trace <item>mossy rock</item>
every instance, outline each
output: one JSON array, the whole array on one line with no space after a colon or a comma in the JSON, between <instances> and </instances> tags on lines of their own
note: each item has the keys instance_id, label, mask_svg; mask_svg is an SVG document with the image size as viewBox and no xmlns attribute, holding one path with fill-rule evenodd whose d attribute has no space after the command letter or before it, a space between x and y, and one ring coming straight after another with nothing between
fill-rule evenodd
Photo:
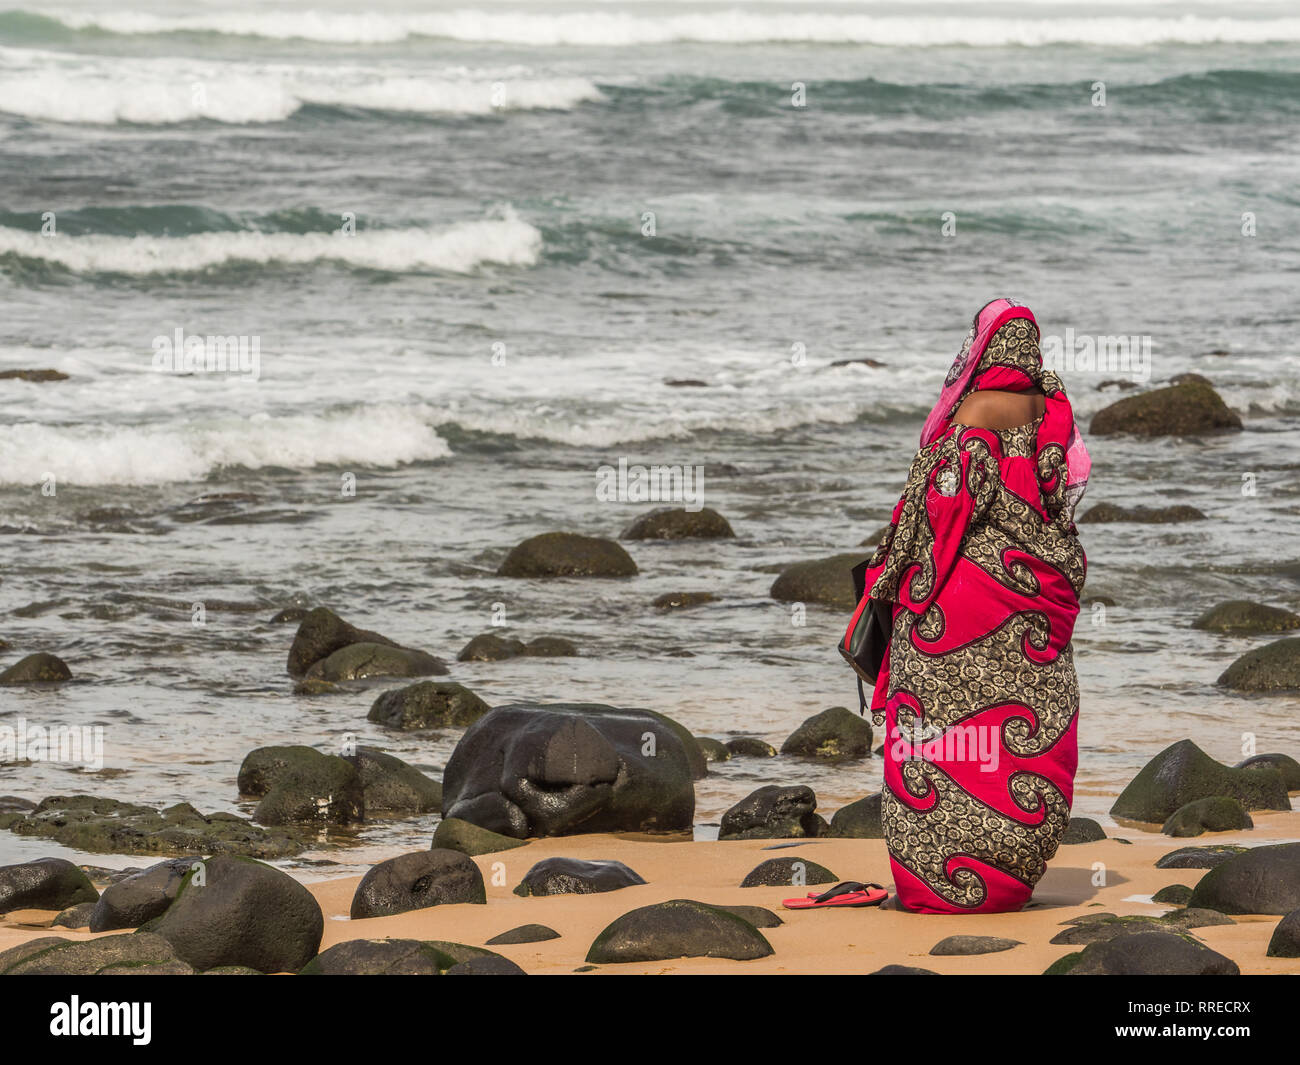
<instances>
[{"instance_id":1,"label":"mossy rock","mask_svg":"<svg viewBox=\"0 0 1300 1065\"><path fill-rule=\"evenodd\" d=\"M882 807L883 795L878 792L849 804L837 811L832 817L830 823L830 836L840 838L883 839Z\"/></svg>"},{"instance_id":2,"label":"mossy rock","mask_svg":"<svg viewBox=\"0 0 1300 1065\"><path fill-rule=\"evenodd\" d=\"M782 602L815 603L842 610L853 610L857 604L851 571L864 560L858 554L840 554L828 558L795 564L787 568L777 577L770 590L771 597Z\"/></svg>"},{"instance_id":3,"label":"mossy rock","mask_svg":"<svg viewBox=\"0 0 1300 1065\"><path fill-rule=\"evenodd\" d=\"M27 656L0 672L0 685L15 686L36 683L56 683L70 680L72 676L71 670L61 658L53 654L38 652Z\"/></svg>"},{"instance_id":4,"label":"mossy rock","mask_svg":"<svg viewBox=\"0 0 1300 1065\"><path fill-rule=\"evenodd\" d=\"M379 677L414 677L446 675L449 671L445 663L426 652L374 643L355 643L334 652L311 666L304 680L325 682L333 684Z\"/></svg>"},{"instance_id":5,"label":"mossy rock","mask_svg":"<svg viewBox=\"0 0 1300 1065\"><path fill-rule=\"evenodd\" d=\"M244 758L237 779L241 795L261 798L252 816L263 825L328 824L354 824L364 821L365 811L362 780L355 767L344 758L299 745L255 749Z\"/></svg>"},{"instance_id":6,"label":"mossy rock","mask_svg":"<svg viewBox=\"0 0 1300 1065\"><path fill-rule=\"evenodd\" d=\"M1102 826L1094 819L1083 817L1071 817L1061 840L1061 845L1077 845L1104 840L1108 838Z\"/></svg>"},{"instance_id":7,"label":"mossy rock","mask_svg":"<svg viewBox=\"0 0 1300 1065\"><path fill-rule=\"evenodd\" d=\"M731 759L732 753L723 742L713 738L703 737L697 737L696 742L706 762L723 762Z\"/></svg>"},{"instance_id":8,"label":"mossy rock","mask_svg":"<svg viewBox=\"0 0 1300 1065\"><path fill-rule=\"evenodd\" d=\"M1205 908L1228 914L1262 914L1285 915L1300 907L1300 843L1287 843L1251 848L1212 868L1198 881L1188 902L1188 908Z\"/></svg>"},{"instance_id":9,"label":"mossy rock","mask_svg":"<svg viewBox=\"0 0 1300 1065\"><path fill-rule=\"evenodd\" d=\"M417 814L439 810L442 802L442 785L400 759L371 747L358 746L354 752L343 756L356 770L361 782L365 811L368 816L378 813L389 814Z\"/></svg>"},{"instance_id":10,"label":"mossy rock","mask_svg":"<svg viewBox=\"0 0 1300 1065\"><path fill-rule=\"evenodd\" d=\"M776 757L778 752L775 747L763 740L753 737L735 737L726 741L725 746L733 757L746 757L767 758Z\"/></svg>"},{"instance_id":11,"label":"mossy rock","mask_svg":"<svg viewBox=\"0 0 1300 1065\"><path fill-rule=\"evenodd\" d=\"M1206 520L1207 516L1197 508L1187 505L1174 505L1156 508L1141 506L1125 508L1112 503L1101 503L1093 507L1079 518L1079 524L1117 523L1168 524Z\"/></svg>"},{"instance_id":12,"label":"mossy rock","mask_svg":"<svg viewBox=\"0 0 1300 1065\"><path fill-rule=\"evenodd\" d=\"M625 540L664 540L732 538L735 534L727 520L715 510L705 507L697 511L691 511L684 508L660 508L640 516L625 528L620 537Z\"/></svg>"},{"instance_id":13,"label":"mossy rock","mask_svg":"<svg viewBox=\"0 0 1300 1065\"><path fill-rule=\"evenodd\" d=\"M523 655L525 646L522 640L503 637L492 632L475 636L466 645L457 656L457 661L475 661L488 662L505 660Z\"/></svg>"},{"instance_id":14,"label":"mossy rock","mask_svg":"<svg viewBox=\"0 0 1300 1065\"><path fill-rule=\"evenodd\" d=\"M146 806L91 795L49 796L28 814L0 816L0 825L20 835L48 838L77 851L97 853L183 856L197 854L235 854L258 858L282 858L301 852L305 843L299 836L275 829L265 829L235 815L226 813L201 814L188 804L181 804L159 811Z\"/></svg>"},{"instance_id":15,"label":"mossy rock","mask_svg":"<svg viewBox=\"0 0 1300 1065\"><path fill-rule=\"evenodd\" d=\"M517 578L582 577L615 578L635 576L638 572L636 563L616 541L567 532L552 532L529 538L512 549L497 571L497 576Z\"/></svg>"},{"instance_id":16,"label":"mossy rock","mask_svg":"<svg viewBox=\"0 0 1300 1065\"><path fill-rule=\"evenodd\" d=\"M1214 760L1188 738L1169 746L1149 762L1124 789L1110 810L1112 817L1163 824L1179 809L1188 803L1202 798L1225 796L1235 798L1248 810L1290 810L1290 804L1281 772L1266 768L1245 770L1228 767Z\"/></svg>"},{"instance_id":17,"label":"mossy rock","mask_svg":"<svg viewBox=\"0 0 1300 1065\"><path fill-rule=\"evenodd\" d=\"M15 910L27 909L63 910L80 903L95 903L100 895L83 871L71 862L60 858L47 857L37 860L0 867L0 914Z\"/></svg>"},{"instance_id":18,"label":"mossy rock","mask_svg":"<svg viewBox=\"0 0 1300 1065\"><path fill-rule=\"evenodd\" d=\"M1231 600L1217 604L1199 615L1192 624L1193 628L1225 634L1240 635L1283 632L1300 628L1300 615L1289 610L1245 600Z\"/></svg>"},{"instance_id":19,"label":"mossy rock","mask_svg":"<svg viewBox=\"0 0 1300 1065\"><path fill-rule=\"evenodd\" d=\"M781 748L780 754L815 758L830 761L858 760L871 757L872 729L869 723L843 706L830 708L805 720L786 740Z\"/></svg>"},{"instance_id":20,"label":"mossy rock","mask_svg":"<svg viewBox=\"0 0 1300 1065\"><path fill-rule=\"evenodd\" d=\"M1236 769L1274 768L1282 774L1285 786L1289 792L1300 790L1300 762L1286 754L1276 753L1266 753L1255 755L1238 763Z\"/></svg>"},{"instance_id":21,"label":"mossy rock","mask_svg":"<svg viewBox=\"0 0 1300 1065\"><path fill-rule=\"evenodd\" d=\"M1131 975L1154 976L1202 975L1239 975L1239 967L1228 958L1197 942L1187 935L1164 931L1142 931L1117 936L1088 946L1082 951L1060 959L1047 970L1045 975Z\"/></svg>"},{"instance_id":22,"label":"mossy rock","mask_svg":"<svg viewBox=\"0 0 1300 1065\"><path fill-rule=\"evenodd\" d=\"M424 681L409 686L384 692L374 701L367 719L389 728L406 731L445 728L466 728L491 710L486 702L459 683L443 681Z\"/></svg>"},{"instance_id":23,"label":"mossy rock","mask_svg":"<svg viewBox=\"0 0 1300 1065\"><path fill-rule=\"evenodd\" d=\"M760 931L746 920L720 908L692 900L674 899L633 910L612 922L594 940L586 958L589 963L625 963L666 960L687 957L704 957L750 960L770 956L774 950Z\"/></svg>"},{"instance_id":24,"label":"mossy rock","mask_svg":"<svg viewBox=\"0 0 1300 1065\"><path fill-rule=\"evenodd\" d=\"M1216 796L1196 800L1181 807L1163 824L1162 833L1174 837L1191 837L1201 835L1208 831L1236 831L1253 829L1253 821L1239 801L1231 797Z\"/></svg>"},{"instance_id":25,"label":"mossy rock","mask_svg":"<svg viewBox=\"0 0 1300 1065\"><path fill-rule=\"evenodd\" d=\"M432 847L454 850L472 856L509 850L526 845L526 841L502 835L482 828L460 818L446 818L439 823L433 836Z\"/></svg>"},{"instance_id":26,"label":"mossy rock","mask_svg":"<svg viewBox=\"0 0 1300 1065\"><path fill-rule=\"evenodd\" d=\"M444 941L425 941L410 939L358 939L339 943L318 954L299 970L299 975L440 975L455 966L476 958L501 958L497 953L481 948Z\"/></svg>"},{"instance_id":27,"label":"mossy rock","mask_svg":"<svg viewBox=\"0 0 1300 1065\"><path fill-rule=\"evenodd\" d=\"M742 881L739 887L802 887L836 883L841 879L824 866L805 858L793 856L768 859L750 871Z\"/></svg>"},{"instance_id":28,"label":"mossy rock","mask_svg":"<svg viewBox=\"0 0 1300 1065\"><path fill-rule=\"evenodd\" d=\"M1192 894L1192 888L1186 885L1175 884L1164 887L1152 895L1152 902L1180 906L1185 906Z\"/></svg>"},{"instance_id":29,"label":"mossy rock","mask_svg":"<svg viewBox=\"0 0 1300 1065\"><path fill-rule=\"evenodd\" d=\"M1151 437L1171 435L1187 436L1242 430L1242 421L1224 402L1213 387L1199 381L1189 380L1173 385L1125 397L1097 412L1090 422L1090 433L1100 436L1124 433L1142 437Z\"/></svg>"},{"instance_id":30,"label":"mossy rock","mask_svg":"<svg viewBox=\"0 0 1300 1065\"><path fill-rule=\"evenodd\" d=\"M1217 683L1235 690L1250 692L1272 692L1300 690L1300 636L1278 640L1248 652L1232 663L1219 677Z\"/></svg>"}]
</instances>

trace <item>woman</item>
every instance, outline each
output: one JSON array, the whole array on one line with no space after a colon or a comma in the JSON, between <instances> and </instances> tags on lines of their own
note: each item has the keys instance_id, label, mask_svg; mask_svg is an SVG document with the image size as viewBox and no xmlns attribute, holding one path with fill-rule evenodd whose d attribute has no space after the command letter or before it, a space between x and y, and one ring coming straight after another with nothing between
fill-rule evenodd
<instances>
[{"instance_id":1,"label":"woman","mask_svg":"<svg viewBox=\"0 0 1300 1065\"><path fill-rule=\"evenodd\" d=\"M929 418L888 532L869 564L865 586L872 599L892 603L893 629L871 703L876 724L886 724L883 827L900 904L908 910L949 913L1016 911L1027 902L1068 825L1077 757L1078 689L1070 642L1087 566L1072 518L1086 482L1090 461L1059 378L1042 366L1037 323L1027 307L999 298L978 312Z\"/></svg>"}]
</instances>

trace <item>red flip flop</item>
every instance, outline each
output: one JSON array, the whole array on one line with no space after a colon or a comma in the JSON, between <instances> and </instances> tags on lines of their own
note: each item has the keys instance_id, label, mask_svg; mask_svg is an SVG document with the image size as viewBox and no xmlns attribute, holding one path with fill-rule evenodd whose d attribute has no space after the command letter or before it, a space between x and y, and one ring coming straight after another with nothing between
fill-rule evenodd
<instances>
[{"instance_id":1,"label":"red flip flop","mask_svg":"<svg viewBox=\"0 0 1300 1065\"><path fill-rule=\"evenodd\" d=\"M863 907L878 906L888 898L888 892L881 885L872 883L866 884L851 881L841 883L823 893L809 893L806 897L783 900L782 906L788 909L803 909L841 907Z\"/></svg>"}]
</instances>

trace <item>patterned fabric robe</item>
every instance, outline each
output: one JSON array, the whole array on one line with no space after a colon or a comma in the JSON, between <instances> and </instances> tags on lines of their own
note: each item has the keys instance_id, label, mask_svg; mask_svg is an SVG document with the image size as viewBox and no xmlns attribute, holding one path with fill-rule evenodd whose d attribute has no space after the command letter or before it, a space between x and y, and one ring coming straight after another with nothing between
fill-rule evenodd
<instances>
[{"instance_id":1,"label":"patterned fabric robe","mask_svg":"<svg viewBox=\"0 0 1300 1065\"><path fill-rule=\"evenodd\" d=\"M1078 688L1070 643L1087 563L1075 530L1065 474L1066 441L1074 419L1057 376L1042 369L1036 324L1016 317L993 333L967 389L1021 390L1036 385L1046 394L1047 412L1030 425L999 431L953 424L915 456L891 525L866 574L869 595L895 603L892 639L871 702L876 722L886 724L883 828L900 903L908 909L926 912L990 912L1020 909L1029 899L1068 824L1077 756Z\"/></svg>"}]
</instances>

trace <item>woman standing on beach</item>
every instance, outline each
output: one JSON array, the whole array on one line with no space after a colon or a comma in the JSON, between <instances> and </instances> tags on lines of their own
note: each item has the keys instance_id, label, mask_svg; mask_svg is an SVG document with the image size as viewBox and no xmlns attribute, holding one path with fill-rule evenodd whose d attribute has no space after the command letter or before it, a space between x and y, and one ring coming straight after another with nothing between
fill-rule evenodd
<instances>
[{"instance_id":1,"label":"woman standing on beach","mask_svg":"<svg viewBox=\"0 0 1300 1065\"><path fill-rule=\"evenodd\" d=\"M1078 688L1070 643L1087 564L1072 518L1091 465L1059 378L1042 366L1037 323L1027 307L999 298L978 312L921 436L905 489L865 576L868 596L892 609L893 630L872 697L873 717L886 725L883 827L900 904L908 910L949 913L1015 911L1027 902L1068 825L1077 757Z\"/></svg>"}]
</instances>

